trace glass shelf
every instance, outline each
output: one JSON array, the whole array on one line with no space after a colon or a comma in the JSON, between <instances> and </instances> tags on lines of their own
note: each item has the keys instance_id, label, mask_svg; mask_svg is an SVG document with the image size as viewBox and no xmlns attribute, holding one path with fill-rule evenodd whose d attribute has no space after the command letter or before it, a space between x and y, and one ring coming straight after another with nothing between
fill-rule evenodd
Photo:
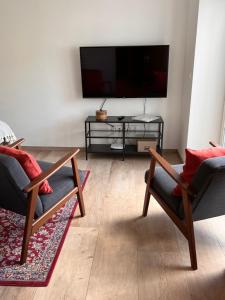
<instances>
[{"instance_id":1,"label":"glass shelf","mask_svg":"<svg viewBox=\"0 0 225 300\"><path fill-rule=\"evenodd\" d=\"M128 130L130 131L125 131L125 139L150 139L155 140L161 137L161 134L157 131L132 130ZM123 138L123 132L120 130L91 130L91 134L88 130L87 134L87 138L119 138L117 139Z\"/></svg>"}]
</instances>

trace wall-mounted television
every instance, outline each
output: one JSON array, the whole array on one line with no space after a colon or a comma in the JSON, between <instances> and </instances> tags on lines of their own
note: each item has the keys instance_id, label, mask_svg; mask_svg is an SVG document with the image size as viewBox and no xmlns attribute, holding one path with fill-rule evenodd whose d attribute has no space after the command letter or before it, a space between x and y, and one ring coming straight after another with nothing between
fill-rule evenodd
<instances>
[{"instance_id":1,"label":"wall-mounted television","mask_svg":"<svg viewBox=\"0 0 225 300\"><path fill-rule=\"evenodd\" d=\"M169 45L152 45L150 46L119 46L97 47L80 47L81 74L82 80L82 89L84 98L161 98L167 97L168 65L169 57Z\"/></svg>"}]
</instances>

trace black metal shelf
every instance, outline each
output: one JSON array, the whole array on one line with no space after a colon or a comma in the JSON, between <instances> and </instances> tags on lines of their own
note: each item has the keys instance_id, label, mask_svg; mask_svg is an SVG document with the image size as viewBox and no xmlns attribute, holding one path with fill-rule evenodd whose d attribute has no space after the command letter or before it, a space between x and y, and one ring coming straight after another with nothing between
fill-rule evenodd
<instances>
[{"instance_id":1,"label":"black metal shelf","mask_svg":"<svg viewBox=\"0 0 225 300\"><path fill-rule=\"evenodd\" d=\"M89 153L100 153L104 154L108 153L121 154L123 153L123 150L116 150L109 148L112 146L109 144L92 144L88 146L87 151Z\"/></svg>"},{"instance_id":2,"label":"black metal shelf","mask_svg":"<svg viewBox=\"0 0 225 300\"><path fill-rule=\"evenodd\" d=\"M163 121L162 117L161 116L157 116L158 118L153 121L149 122L144 122L139 120L135 120L134 121L133 116L123 116L125 117L121 120L117 119L120 117L116 116L108 116L107 120L103 121L96 120L96 117L94 116L88 116L85 122L89 123L101 123L105 124L112 123L135 123L133 124L138 123L142 124L147 123L145 124L154 123L162 123Z\"/></svg>"},{"instance_id":3,"label":"black metal shelf","mask_svg":"<svg viewBox=\"0 0 225 300\"><path fill-rule=\"evenodd\" d=\"M157 139L162 137L162 134L155 130L151 130L151 132L142 130L131 130L127 131L126 129L125 134L125 139L137 139L139 138L144 139L148 139L157 140ZM91 130L91 132L88 131L87 133L87 137L91 139L94 139L99 138L99 139L103 138L122 139L123 139L123 132L118 130L110 131L112 130L98 130L94 129L96 130ZM120 135L114 135L117 134L120 133ZM129 134L134 134L132 135Z\"/></svg>"},{"instance_id":4,"label":"black metal shelf","mask_svg":"<svg viewBox=\"0 0 225 300\"><path fill-rule=\"evenodd\" d=\"M87 152L90 153L98 153L105 154L109 153L116 154L123 154L123 151L127 154L143 155L144 154L148 155L148 153L142 152L137 152L137 146L135 145L125 145L125 149L124 150L119 150L111 149L111 145L109 144L93 144L89 146L88 145Z\"/></svg>"},{"instance_id":5,"label":"black metal shelf","mask_svg":"<svg viewBox=\"0 0 225 300\"><path fill-rule=\"evenodd\" d=\"M146 135L144 136L138 136L140 135L132 136L124 136L126 137L118 136L113 136L115 135L111 136L110 135L108 136L99 136L95 135L97 136L88 136L88 138L93 139L121 139L125 138L126 140L129 139L134 139L138 140L139 139L143 140L145 139L154 141L158 140L159 137L154 137Z\"/></svg>"},{"instance_id":6,"label":"black metal shelf","mask_svg":"<svg viewBox=\"0 0 225 300\"><path fill-rule=\"evenodd\" d=\"M157 151L161 153L163 146L163 138L164 124L163 119L159 116L156 120L149 122L145 122L141 121L133 120L133 117L129 116L124 117L122 120L119 120L117 116L109 116L106 121L99 121L93 116L89 116L85 122L85 141L86 159L88 159L88 153L111 154L121 154L124 161L126 155L133 154L138 155L149 154L145 152L137 152L137 145L129 144L126 143L127 140L152 140L157 141ZM94 143L91 141L95 139L111 139L109 140L117 139L122 140L123 148L122 150L111 149L111 145L104 142L100 144ZM93 129L91 125L93 123L103 124L118 123L123 128L114 130L110 129ZM152 129L146 128L142 130L134 130L126 128L126 126L129 127L129 124L156 124L157 129Z\"/></svg>"}]
</instances>

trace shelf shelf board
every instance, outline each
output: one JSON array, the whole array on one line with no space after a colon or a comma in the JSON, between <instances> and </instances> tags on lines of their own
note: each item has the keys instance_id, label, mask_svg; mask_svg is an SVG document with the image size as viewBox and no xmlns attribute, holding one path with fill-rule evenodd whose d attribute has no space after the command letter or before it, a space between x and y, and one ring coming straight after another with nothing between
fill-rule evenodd
<instances>
[{"instance_id":1,"label":"shelf shelf board","mask_svg":"<svg viewBox=\"0 0 225 300\"><path fill-rule=\"evenodd\" d=\"M159 115L158 118L150 122L144 122L140 120L135 120L134 121L133 116L123 116L125 117L121 120L118 119L118 116L108 116L107 120L102 121L96 120L96 116L88 116L88 117L85 122L88 123L103 123L107 124L108 123L135 123L133 124L137 123L144 124L144 123L148 124L152 124L163 123L163 121L161 117Z\"/></svg>"},{"instance_id":2,"label":"shelf shelf board","mask_svg":"<svg viewBox=\"0 0 225 300\"><path fill-rule=\"evenodd\" d=\"M90 137L88 134L87 138L96 139L123 139L123 137L121 136L109 136L111 135L105 136L97 135L95 136L91 135Z\"/></svg>"},{"instance_id":3,"label":"shelf shelf board","mask_svg":"<svg viewBox=\"0 0 225 300\"><path fill-rule=\"evenodd\" d=\"M150 136L125 136L125 139L129 139L142 140L148 140L157 141L158 139L159 138L154 138ZM123 137L119 136L99 136L95 135L97 136L87 136L87 138L94 139L123 139Z\"/></svg>"},{"instance_id":4,"label":"shelf shelf board","mask_svg":"<svg viewBox=\"0 0 225 300\"><path fill-rule=\"evenodd\" d=\"M117 154L123 154L123 150L119 150L111 149L111 144L92 144L88 146L87 151L89 153L100 153L104 154L108 153ZM149 153L147 152L137 152L137 146L135 145L125 145L125 154L145 155L149 155Z\"/></svg>"},{"instance_id":5,"label":"shelf shelf board","mask_svg":"<svg viewBox=\"0 0 225 300\"><path fill-rule=\"evenodd\" d=\"M127 155L131 154L130 155L134 154L137 155L149 155L149 153L147 152L138 152L137 149L137 145L126 145L125 150L125 154Z\"/></svg>"},{"instance_id":6,"label":"shelf shelf board","mask_svg":"<svg viewBox=\"0 0 225 300\"><path fill-rule=\"evenodd\" d=\"M109 148L112 146L109 144L93 144L89 145L87 149L88 153L108 153L119 154L123 154L123 150L116 150Z\"/></svg>"},{"instance_id":7,"label":"shelf shelf board","mask_svg":"<svg viewBox=\"0 0 225 300\"><path fill-rule=\"evenodd\" d=\"M154 137L145 135L141 136L133 136L125 135L125 139L129 139L144 140L149 140L156 141L160 138L158 137Z\"/></svg>"},{"instance_id":8,"label":"shelf shelf board","mask_svg":"<svg viewBox=\"0 0 225 300\"><path fill-rule=\"evenodd\" d=\"M160 138L161 138L161 134L157 131L153 131L134 130L130 131L125 131L125 139L147 139L156 140ZM97 130L93 130L92 129L91 134L88 130L86 138L97 139L104 139L108 138L115 139L123 139L122 133L121 131L117 131Z\"/></svg>"}]
</instances>

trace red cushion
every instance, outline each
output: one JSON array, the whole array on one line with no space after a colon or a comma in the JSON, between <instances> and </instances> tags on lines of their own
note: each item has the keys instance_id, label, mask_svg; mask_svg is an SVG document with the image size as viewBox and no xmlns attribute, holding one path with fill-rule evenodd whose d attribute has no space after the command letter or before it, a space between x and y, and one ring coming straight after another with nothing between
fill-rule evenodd
<instances>
[{"instance_id":1,"label":"red cushion","mask_svg":"<svg viewBox=\"0 0 225 300\"><path fill-rule=\"evenodd\" d=\"M200 165L203 161L209 158L224 156L225 156L225 148L221 147L210 147L212 148L208 148L199 150L185 149L186 159L185 163L183 167L183 171L180 175L181 179L190 184L192 180L192 179ZM181 196L181 190L179 186L177 185L173 191L172 194L175 196Z\"/></svg>"},{"instance_id":2,"label":"red cushion","mask_svg":"<svg viewBox=\"0 0 225 300\"><path fill-rule=\"evenodd\" d=\"M32 155L24 151L13 148L12 148L5 146L0 146L0 153L8 155L13 157L16 158L21 165L27 175L31 181L35 179L37 177L43 172L37 162ZM46 180L40 185L39 189L39 193L41 194L45 194L52 193L53 191L49 184L47 180Z\"/></svg>"}]
</instances>

